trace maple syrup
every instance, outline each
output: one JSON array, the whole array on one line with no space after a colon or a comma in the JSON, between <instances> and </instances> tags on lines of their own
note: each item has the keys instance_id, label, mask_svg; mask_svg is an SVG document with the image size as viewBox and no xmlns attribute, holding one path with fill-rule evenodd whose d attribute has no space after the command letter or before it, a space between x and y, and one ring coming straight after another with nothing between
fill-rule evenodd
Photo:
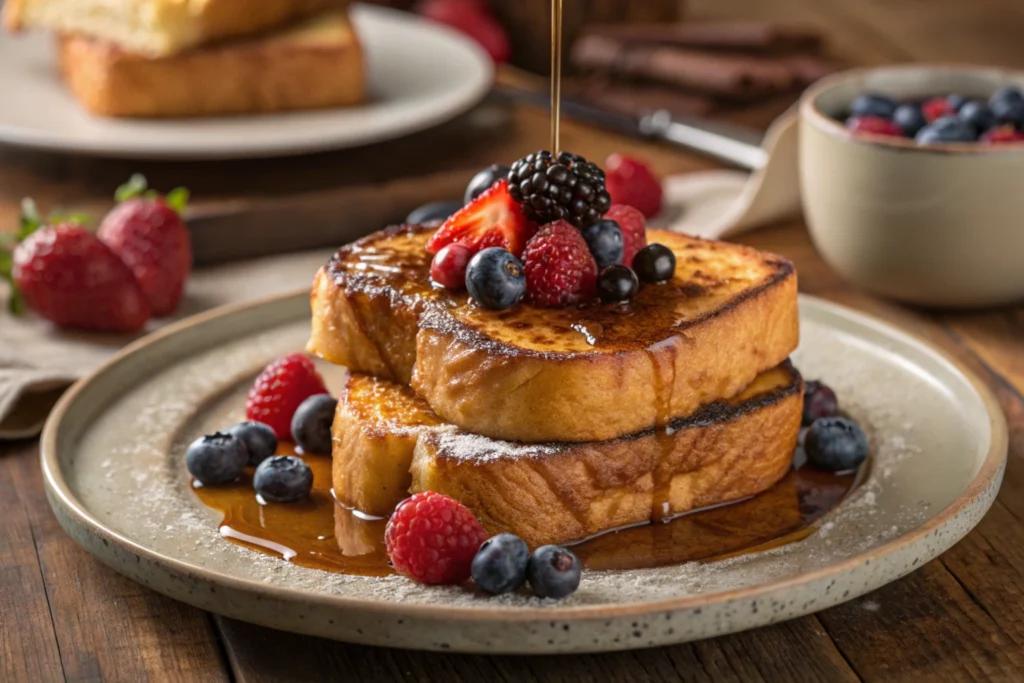
<instances>
[{"instance_id":1,"label":"maple syrup","mask_svg":"<svg viewBox=\"0 0 1024 683\"><path fill-rule=\"evenodd\" d=\"M552 0L551 45L551 152L557 159L560 145L560 106L562 47L562 0Z\"/></svg>"},{"instance_id":2,"label":"maple syrup","mask_svg":"<svg viewBox=\"0 0 1024 683\"><path fill-rule=\"evenodd\" d=\"M660 523L650 523L610 531L571 545L585 568L592 570L649 568L699 560L712 560L766 549L801 540L814 532L816 521L839 504L860 480L856 473L835 474L806 467L790 471L779 483L762 493L744 500L688 513ZM334 572L381 577L391 573L384 544L385 519L370 516L346 507L336 500L331 489L331 457L322 455L302 455L315 474L310 499L296 502L259 504L251 484L251 470L231 485L198 487L194 490L203 503L221 513L220 533L225 539L299 565ZM278 454L294 454L293 448L283 443Z\"/></svg>"}]
</instances>

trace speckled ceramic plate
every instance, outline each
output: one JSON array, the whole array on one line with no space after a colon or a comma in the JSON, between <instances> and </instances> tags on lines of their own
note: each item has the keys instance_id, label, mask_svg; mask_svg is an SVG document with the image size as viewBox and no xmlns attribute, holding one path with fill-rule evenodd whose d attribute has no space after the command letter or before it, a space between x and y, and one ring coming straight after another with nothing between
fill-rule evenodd
<instances>
[{"instance_id":1,"label":"speckled ceramic plate","mask_svg":"<svg viewBox=\"0 0 1024 683\"><path fill-rule=\"evenodd\" d=\"M793 359L807 377L820 377L835 387L846 409L864 425L872 442L874 459L866 482L822 521L816 533L801 542L712 563L691 563L656 569L586 573L578 593L559 603L520 595L484 598L458 588L425 588L397 576L384 579L333 574L303 567L235 545L218 536L219 515L202 506L190 488L181 454L192 437L241 418L245 391L257 371L271 358L303 347L308 333L308 295L304 293L195 317L143 339L66 393L53 413L43 436L42 464L49 498L60 523L81 545L116 570L164 594L214 612L280 629L375 645L488 653L544 653L613 650L680 642L755 627L815 611L855 597L906 574L951 546L981 520L1000 486L1007 449L1006 423L994 398L974 376L926 344L880 322L809 297L801 300L802 344ZM343 370L324 367L328 383L337 388Z\"/></svg>"}]
</instances>

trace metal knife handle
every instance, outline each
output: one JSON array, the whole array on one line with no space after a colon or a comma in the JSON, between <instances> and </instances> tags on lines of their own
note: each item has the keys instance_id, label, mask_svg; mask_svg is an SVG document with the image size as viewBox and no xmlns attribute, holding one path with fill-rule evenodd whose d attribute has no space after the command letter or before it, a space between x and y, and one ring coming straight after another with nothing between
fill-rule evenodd
<instances>
[{"instance_id":1,"label":"metal knife handle","mask_svg":"<svg viewBox=\"0 0 1024 683\"><path fill-rule=\"evenodd\" d=\"M639 121L640 132L646 136L667 140L745 169L755 170L765 166L769 155L761 146L761 135L754 131L737 126L701 120L690 123L680 117L675 117L666 110L658 110L643 115Z\"/></svg>"}]
</instances>

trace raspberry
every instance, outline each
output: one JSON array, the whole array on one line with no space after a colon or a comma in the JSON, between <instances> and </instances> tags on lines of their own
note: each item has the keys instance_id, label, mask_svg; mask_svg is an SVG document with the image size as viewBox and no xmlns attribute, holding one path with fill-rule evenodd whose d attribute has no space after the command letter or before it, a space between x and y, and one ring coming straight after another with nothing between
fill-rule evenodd
<instances>
[{"instance_id":1,"label":"raspberry","mask_svg":"<svg viewBox=\"0 0 1024 683\"><path fill-rule=\"evenodd\" d=\"M472 562L479 548L489 536L479 522L467 508L450 497L434 492L427 491L416 494L402 502L390 517L385 532L386 547L393 567L402 575L424 584L457 584L470 579Z\"/></svg>"},{"instance_id":2,"label":"raspberry","mask_svg":"<svg viewBox=\"0 0 1024 683\"><path fill-rule=\"evenodd\" d=\"M937 97L924 102L921 106L921 110L926 120L930 123L945 116L955 116L957 112L955 107L945 97Z\"/></svg>"},{"instance_id":3,"label":"raspberry","mask_svg":"<svg viewBox=\"0 0 1024 683\"><path fill-rule=\"evenodd\" d=\"M1017 131L1011 126L1001 126L990 130L983 134L980 138L981 143L994 144L1017 142L1024 141L1024 132Z\"/></svg>"},{"instance_id":4,"label":"raspberry","mask_svg":"<svg viewBox=\"0 0 1024 683\"><path fill-rule=\"evenodd\" d=\"M846 123L846 127L853 132L898 137L905 137L903 129L893 121L882 117L867 115L865 116L857 116L847 119Z\"/></svg>"},{"instance_id":5,"label":"raspberry","mask_svg":"<svg viewBox=\"0 0 1024 683\"><path fill-rule=\"evenodd\" d=\"M327 393L326 388L312 361L307 357L299 353L293 353L273 361L258 376L249 392L246 407L247 419L267 424L279 439L289 439L291 435L291 421L296 410L305 399L312 395Z\"/></svg>"},{"instance_id":6,"label":"raspberry","mask_svg":"<svg viewBox=\"0 0 1024 683\"><path fill-rule=\"evenodd\" d=\"M614 204L605 215L606 219L614 220L619 226L622 232L623 240L623 249L622 264L628 267L632 267L634 257L638 251L647 245L645 220L641 212L631 206L624 204Z\"/></svg>"},{"instance_id":7,"label":"raspberry","mask_svg":"<svg viewBox=\"0 0 1024 683\"><path fill-rule=\"evenodd\" d=\"M594 297L596 289L597 265L583 237L571 224L563 219L543 226L527 244L523 257L527 291L534 304L541 307L558 308L576 304Z\"/></svg>"},{"instance_id":8,"label":"raspberry","mask_svg":"<svg viewBox=\"0 0 1024 683\"><path fill-rule=\"evenodd\" d=\"M606 186L613 202L633 206L649 219L662 211L662 184L644 161L616 153L609 156L606 162Z\"/></svg>"}]
</instances>

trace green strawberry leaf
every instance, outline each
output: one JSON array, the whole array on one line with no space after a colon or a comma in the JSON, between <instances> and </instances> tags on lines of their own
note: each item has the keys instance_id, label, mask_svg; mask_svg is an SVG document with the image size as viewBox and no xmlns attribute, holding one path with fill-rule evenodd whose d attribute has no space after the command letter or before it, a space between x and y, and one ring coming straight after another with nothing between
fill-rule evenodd
<instances>
[{"instance_id":1,"label":"green strawberry leaf","mask_svg":"<svg viewBox=\"0 0 1024 683\"><path fill-rule=\"evenodd\" d=\"M120 203L129 199L140 197L150 196L146 178L141 174L136 173L131 176L128 181L117 188L114 195L115 200Z\"/></svg>"},{"instance_id":2,"label":"green strawberry leaf","mask_svg":"<svg viewBox=\"0 0 1024 683\"><path fill-rule=\"evenodd\" d=\"M36 204L34 200L29 197L24 197L21 203L21 213L19 227L15 234L15 240L20 241L26 238L42 226L43 222Z\"/></svg>"},{"instance_id":3,"label":"green strawberry leaf","mask_svg":"<svg viewBox=\"0 0 1024 683\"><path fill-rule=\"evenodd\" d=\"M13 280L13 258L12 249L2 248L0 251L0 279L8 282L10 287L10 297L8 303L8 309L12 314L19 315L25 311L25 303Z\"/></svg>"},{"instance_id":4,"label":"green strawberry leaf","mask_svg":"<svg viewBox=\"0 0 1024 683\"><path fill-rule=\"evenodd\" d=\"M70 223L85 227L91 224L93 218L89 215L81 212L51 212L47 219L47 224L52 225L60 223Z\"/></svg>"},{"instance_id":5,"label":"green strawberry leaf","mask_svg":"<svg viewBox=\"0 0 1024 683\"><path fill-rule=\"evenodd\" d=\"M190 197L190 193L188 189L184 187L176 187L165 195L164 200L167 206L168 206L180 215L184 212Z\"/></svg>"}]
</instances>

